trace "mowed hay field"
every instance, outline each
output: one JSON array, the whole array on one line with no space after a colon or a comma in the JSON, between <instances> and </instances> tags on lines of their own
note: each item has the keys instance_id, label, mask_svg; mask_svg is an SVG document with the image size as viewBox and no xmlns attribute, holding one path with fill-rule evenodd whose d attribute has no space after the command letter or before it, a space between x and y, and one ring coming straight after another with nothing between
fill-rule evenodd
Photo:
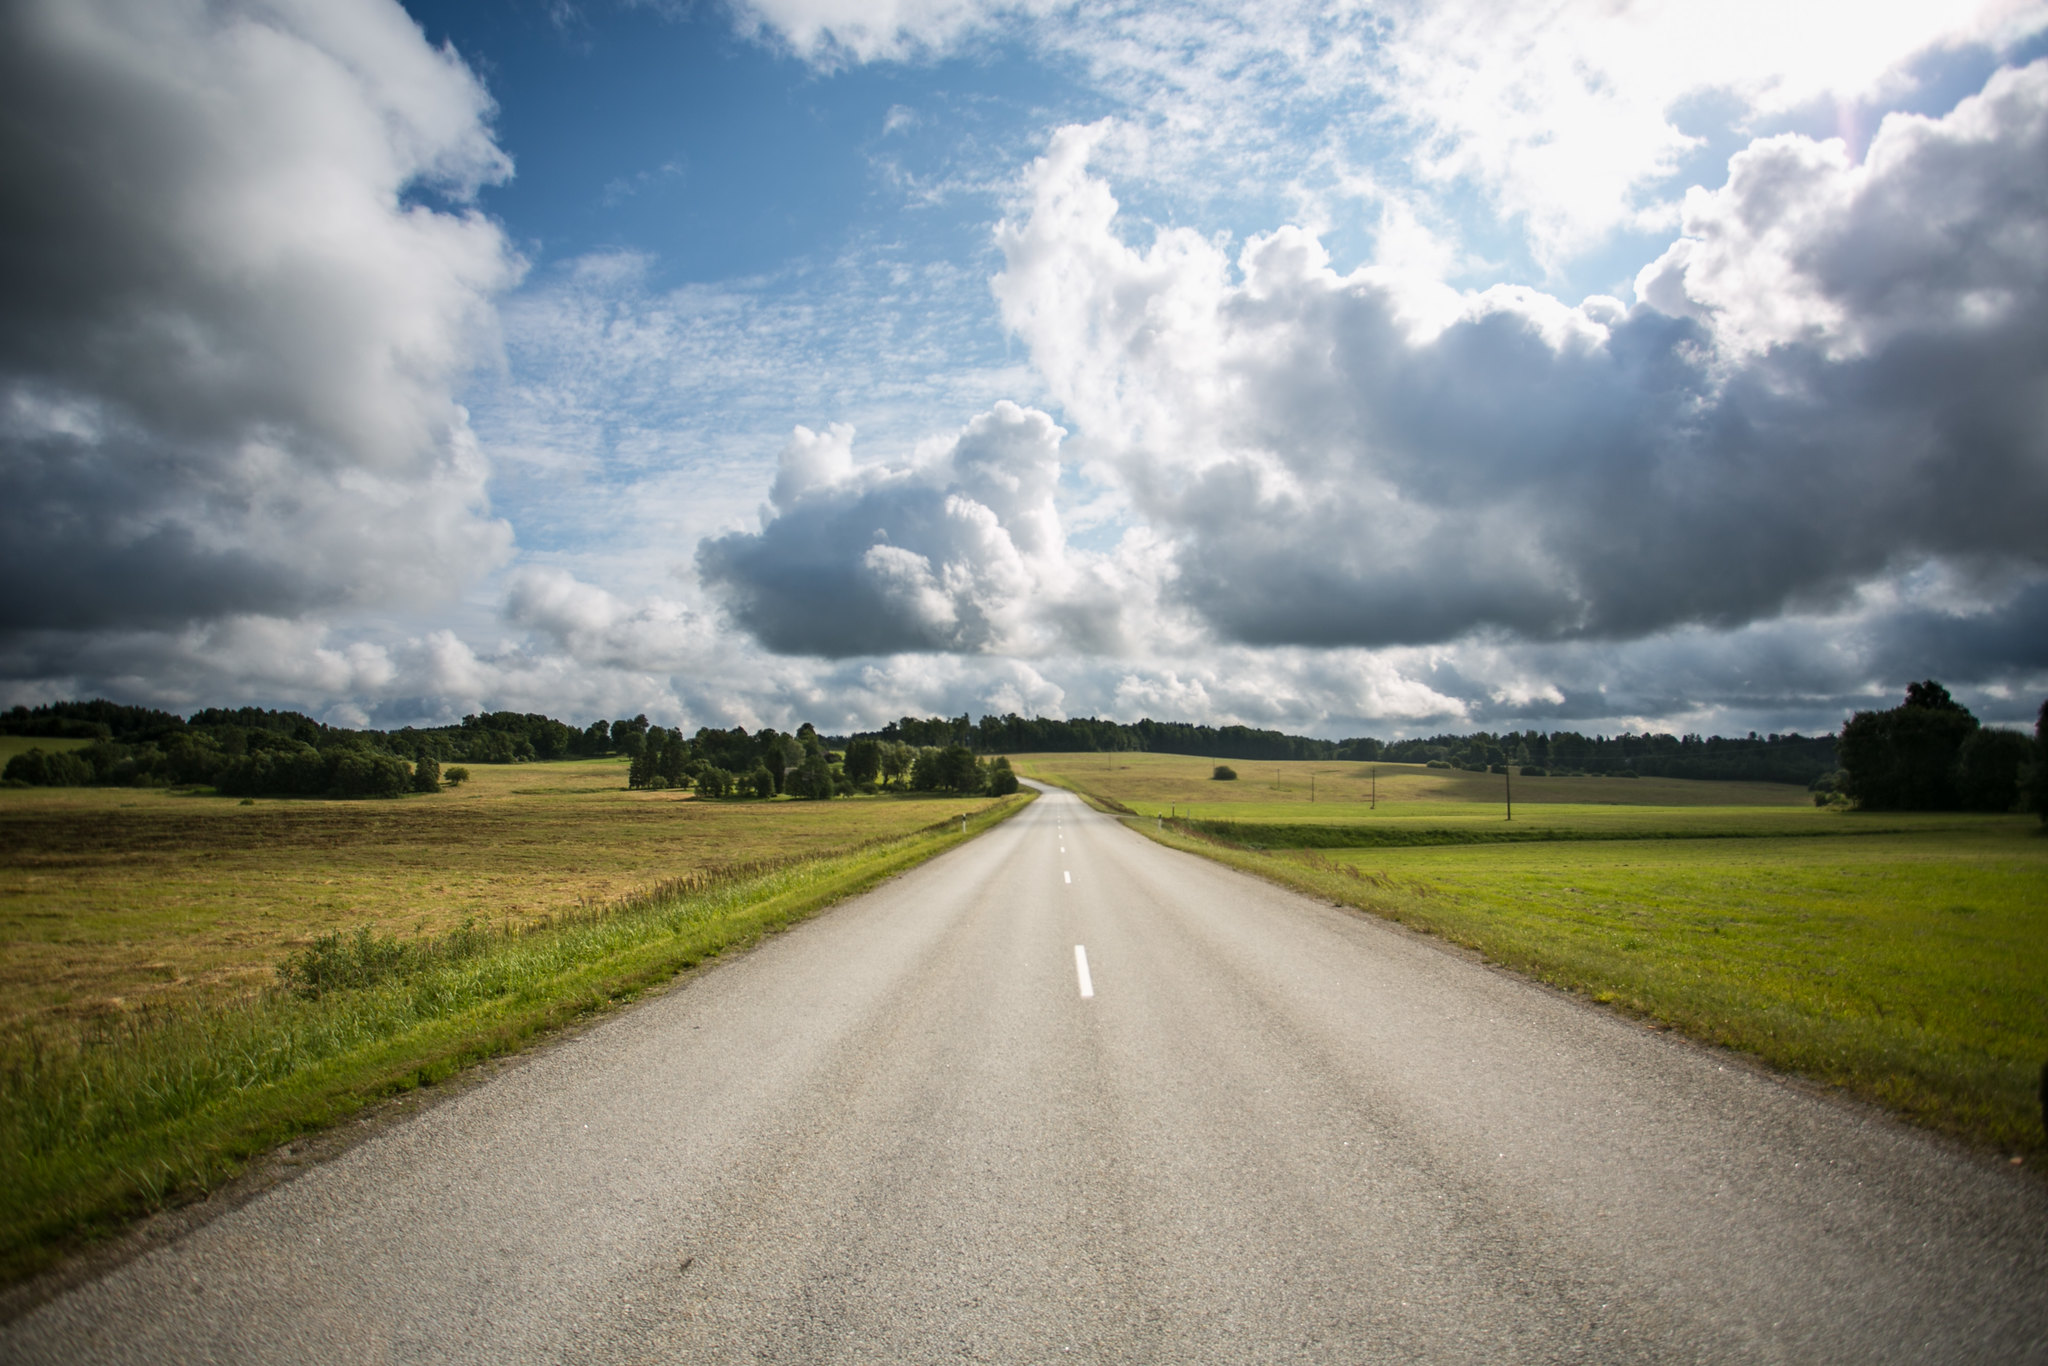
<instances>
[{"instance_id":1,"label":"mowed hay field","mask_svg":"<svg viewBox=\"0 0 2048 1366\"><path fill-rule=\"evenodd\" d=\"M366 927L399 937L444 934L466 919L519 924L627 897L684 874L824 854L903 835L988 804L987 799L890 796L815 802L700 802L678 793L628 791L623 759L470 767L472 780L457 789L387 801L263 800L251 805L209 795L126 789L0 789L0 1031L268 985L283 955L325 933Z\"/></svg>"},{"instance_id":2,"label":"mowed hay field","mask_svg":"<svg viewBox=\"0 0 2048 1366\"><path fill-rule=\"evenodd\" d=\"M1653 1022L1848 1091L1982 1146L2035 1160L2047 1155L2038 1088L2048 1053L2048 842L2036 817L1817 810L1803 790L1784 785L1611 778L1514 779L1514 823L1505 821L1502 776L1380 764L1378 809L1356 801L1372 765L1235 763L1237 782L1210 780L1215 761L1168 756L1037 755L1014 761L1022 774L1064 782L1140 813L1131 823L1156 838L1469 946L1491 960Z\"/></svg>"}]
</instances>

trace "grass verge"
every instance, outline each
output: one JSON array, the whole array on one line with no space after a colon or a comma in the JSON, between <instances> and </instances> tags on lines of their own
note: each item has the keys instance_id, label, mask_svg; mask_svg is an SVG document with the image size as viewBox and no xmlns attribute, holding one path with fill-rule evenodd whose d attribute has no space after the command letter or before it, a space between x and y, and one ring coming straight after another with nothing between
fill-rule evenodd
<instances>
[{"instance_id":1,"label":"grass verge","mask_svg":"<svg viewBox=\"0 0 2048 1366\"><path fill-rule=\"evenodd\" d=\"M15 1282L148 1213L197 1198L235 1175L248 1160L296 1136L332 1125L379 1099L443 1079L470 1063L519 1049L568 1021L626 1000L721 952L747 945L946 850L1011 815L1031 798L1026 792L959 820L833 855L704 872L609 905L497 929L463 926L432 940L403 943L369 933L320 941L289 958L274 987L230 1001L195 1001L108 1018L91 1031L28 1029L7 1040L0 1061L0 1277Z\"/></svg>"}]
</instances>

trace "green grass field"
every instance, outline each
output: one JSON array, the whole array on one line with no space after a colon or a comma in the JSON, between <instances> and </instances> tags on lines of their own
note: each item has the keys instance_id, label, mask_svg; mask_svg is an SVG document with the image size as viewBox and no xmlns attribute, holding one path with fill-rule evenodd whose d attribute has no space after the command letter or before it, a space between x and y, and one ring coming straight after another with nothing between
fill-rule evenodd
<instances>
[{"instance_id":1,"label":"green grass field","mask_svg":"<svg viewBox=\"0 0 2048 1366\"><path fill-rule=\"evenodd\" d=\"M1004 818L1031 798L866 797L829 802L696 802L678 794L626 792L622 763L599 761L473 769L476 778L457 791L385 802L239 801L165 791L0 789L0 1280L17 1279L152 1210L198 1197L277 1144L534 1039L902 871Z\"/></svg>"},{"instance_id":2,"label":"green grass field","mask_svg":"<svg viewBox=\"0 0 2048 1366\"><path fill-rule=\"evenodd\" d=\"M1164 756L1035 755L1015 760L1020 773L1062 782L1137 813L1129 823L1158 839L1463 944L1504 965L1635 1015L1864 1097L1979 1145L2020 1155L2046 1153L2037 1085L2048 1056L2048 841L2034 816L1874 814L1817 809L1796 787L1669 780L1515 779L1515 822L1505 820L1500 777L1381 765L1378 809L1355 801L1356 765L1239 764L1237 783L1210 781L1211 761Z\"/></svg>"}]
</instances>

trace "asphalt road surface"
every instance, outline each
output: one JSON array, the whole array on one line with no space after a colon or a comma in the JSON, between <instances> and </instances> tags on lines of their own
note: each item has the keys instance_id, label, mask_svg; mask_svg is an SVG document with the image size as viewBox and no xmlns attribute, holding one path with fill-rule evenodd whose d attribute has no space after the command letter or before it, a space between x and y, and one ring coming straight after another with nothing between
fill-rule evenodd
<instances>
[{"instance_id":1,"label":"asphalt road surface","mask_svg":"<svg viewBox=\"0 0 2048 1366\"><path fill-rule=\"evenodd\" d=\"M746 955L554 1047L0 1330L0 1358L31 1361L1156 1362L2048 1361L2048 1197L2035 1179L1477 964L1412 935L1162 848L1055 792L991 833Z\"/></svg>"}]
</instances>

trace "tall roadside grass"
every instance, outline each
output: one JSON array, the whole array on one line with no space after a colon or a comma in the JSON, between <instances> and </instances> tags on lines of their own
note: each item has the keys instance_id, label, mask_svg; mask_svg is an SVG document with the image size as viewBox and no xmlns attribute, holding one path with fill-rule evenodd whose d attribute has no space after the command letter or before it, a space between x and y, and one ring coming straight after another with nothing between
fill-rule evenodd
<instances>
[{"instance_id":1,"label":"tall roadside grass","mask_svg":"<svg viewBox=\"0 0 2048 1366\"><path fill-rule=\"evenodd\" d=\"M1032 797L1028 792L993 806L963 825L956 820L833 855L696 872L628 898L517 926L467 922L438 937L404 940L363 931L326 936L280 962L274 985L240 999L129 1013L80 1029L31 1028L0 1045L0 1277L17 1281L139 1216L202 1196L279 1142L334 1124L382 1097L442 1079L468 1063L516 1049L562 1023L625 999L727 949L750 943L922 861L1010 816Z\"/></svg>"}]
</instances>

